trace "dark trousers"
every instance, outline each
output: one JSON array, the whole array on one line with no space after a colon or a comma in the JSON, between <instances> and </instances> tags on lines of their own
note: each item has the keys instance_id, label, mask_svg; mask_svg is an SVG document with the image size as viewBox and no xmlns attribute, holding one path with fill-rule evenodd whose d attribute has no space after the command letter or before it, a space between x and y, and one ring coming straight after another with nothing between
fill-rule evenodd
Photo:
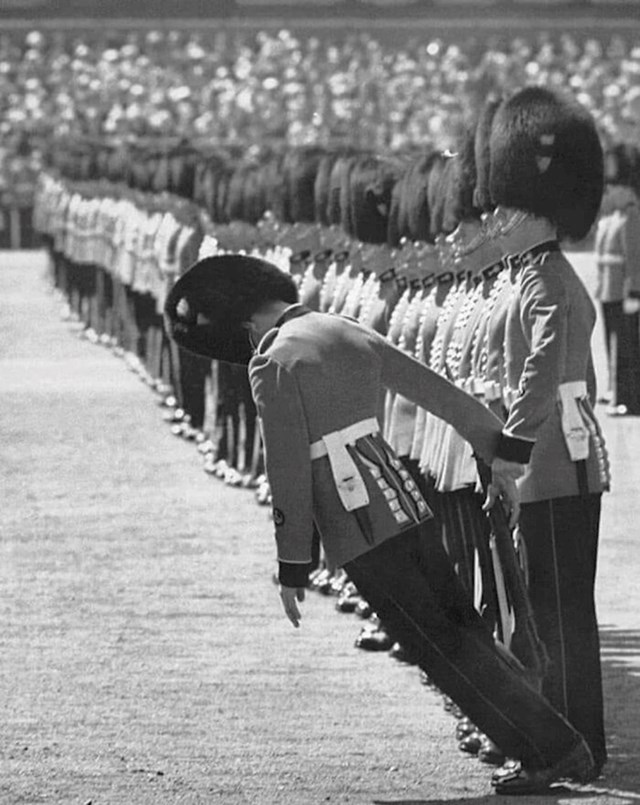
<instances>
[{"instance_id":1,"label":"dark trousers","mask_svg":"<svg viewBox=\"0 0 640 805\"><path fill-rule=\"evenodd\" d=\"M392 637L418 658L418 663L440 689L454 701L470 719L510 757L519 758L530 770L554 764L578 742L580 735L524 678L496 647L492 636L473 606L453 569L435 529L428 523L391 539L344 565L348 575L382 620Z\"/></svg>"},{"instance_id":2,"label":"dark trousers","mask_svg":"<svg viewBox=\"0 0 640 805\"><path fill-rule=\"evenodd\" d=\"M193 354L179 348L179 397L180 405L190 417L192 426L198 429L203 429L205 416L205 386L206 380L211 371L211 360Z\"/></svg>"},{"instance_id":3,"label":"dark trousers","mask_svg":"<svg viewBox=\"0 0 640 805\"><path fill-rule=\"evenodd\" d=\"M252 465L257 423L257 415L246 368L236 365L220 362L218 368L218 410L216 415L219 432L217 451L218 458L224 459L232 466L246 472Z\"/></svg>"},{"instance_id":4,"label":"dark trousers","mask_svg":"<svg viewBox=\"0 0 640 805\"><path fill-rule=\"evenodd\" d=\"M613 395L612 403L616 405L626 405L630 414L640 414L640 314L624 314L622 302L606 302L602 304L611 388Z\"/></svg>"},{"instance_id":5,"label":"dark trousers","mask_svg":"<svg viewBox=\"0 0 640 805\"><path fill-rule=\"evenodd\" d=\"M550 660L549 671L543 683L543 693L585 738L590 747L597 766L601 766L606 762L599 638L594 599L594 590L599 530L601 495L593 494L583 499L578 495L522 505L519 525L526 549L529 575L528 589L540 637L545 644Z\"/></svg>"}]
</instances>

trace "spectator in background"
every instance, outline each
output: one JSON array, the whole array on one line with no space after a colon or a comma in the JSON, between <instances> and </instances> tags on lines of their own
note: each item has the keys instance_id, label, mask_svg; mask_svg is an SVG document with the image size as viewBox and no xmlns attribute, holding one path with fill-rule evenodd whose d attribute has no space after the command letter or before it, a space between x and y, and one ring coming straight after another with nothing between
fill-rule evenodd
<instances>
[{"instance_id":1,"label":"spectator in background","mask_svg":"<svg viewBox=\"0 0 640 805\"><path fill-rule=\"evenodd\" d=\"M640 142L640 46L631 47L623 38L578 40L575 36L520 36L447 42L441 39L411 41L398 50L366 33L339 38L300 38L285 30L251 35L223 31L162 31L36 32L16 32L0 36L0 131L6 151L3 167L5 187L13 185L12 171L24 174L23 165L16 167L17 143L28 144L27 164L31 188L40 166L42 149L56 137L107 137L123 141L142 137L185 138L210 144L276 141L289 146L339 142L379 152L454 147L462 130L490 93L507 94L526 84L570 87L581 104L592 112L603 135L610 141Z\"/></svg>"},{"instance_id":2,"label":"spectator in background","mask_svg":"<svg viewBox=\"0 0 640 805\"><path fill-rule=\"evenodd\" d=\"M634 101L640 82L640 48L630 48L620 37L608 43L592 39L581 44L572 36L527 38L518 35L507 41L447 43L441 40L409 42L403 49L392 49L365 33L340 40L300 39L286 31L249 36L225 32L116 32L70 34L34 32L4 36L0 41L0 128L34 137L62 134L121 134L205 137L211 140L237 139L254 142L271 134L292 143L326 143L332 136L347 134L353 143L382 150L431 145L444 149L454 143L467 118L490 92L506 93L525 84L568 85L608 130L623 129L626 136L638 131Z\"/></svg>"}]
</instances>

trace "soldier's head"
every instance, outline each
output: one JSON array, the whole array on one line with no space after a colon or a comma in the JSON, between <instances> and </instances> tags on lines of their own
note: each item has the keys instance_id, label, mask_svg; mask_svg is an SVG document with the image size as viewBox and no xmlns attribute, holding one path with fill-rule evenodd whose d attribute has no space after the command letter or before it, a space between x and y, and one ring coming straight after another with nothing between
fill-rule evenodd
<instances>
[{"instance_id":1,"label":"soldier's head","mask_svg":"<svg viewBox=\"0 0 640 805\"><path fill-rule=\"evenodd\" d=\"M260 258L236 254L228 254L204 258L195 263L176 283L168 295L164 310L165 327L169 335L179 346L198 355L237 364L248 364L253 351L248 324L253 315L271 302L292 304L298 301L297 286L291 277L272 264Z\"/></svg>"},{"instance_id":2,"label":"soldier's head","mask_svg":"<svg viewBox=\"0 0 640 805\"><path fill-rule=\"evenodd\" d=\"M555 225L560 238L581 239L587 234L597 215L603 190L603 153L596 127L590 113L574 99L543 87L529 87L516 93L496 111L492 125L490 143L490 175L489 190L493 203L545 218Z\"/></svg>"}]
</instances>

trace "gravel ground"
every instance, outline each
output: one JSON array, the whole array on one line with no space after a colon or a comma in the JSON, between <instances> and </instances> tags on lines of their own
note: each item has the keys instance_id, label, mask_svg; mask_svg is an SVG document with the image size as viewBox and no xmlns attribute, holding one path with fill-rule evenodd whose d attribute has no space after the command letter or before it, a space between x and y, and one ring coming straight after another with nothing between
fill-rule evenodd
<instances>
[{"instance_id":1,"label":"gravel ground","mask_svg":"<svg viewBox=\"0 0 640 805\"><path fill-rule=\"evenodd\" d=\"M473 805L492 797L488 768L456 751L453 722L437 695L420 684L417 669L352 648L361 625L356 617L335 613L332 600L308 595L301 630L293 630L282 614L271 576L274 566L271 525L248 491L229 488L202 472L196 449L170 435L151 392L108 351L80 339L61 319L45 278L46 261L40 252L0 253L0 421L2 425L0 603L2 617L0 673L0 804L118 805L389 803L408 805L462 802ZM601 621L611 759L605 779L576 793L560 787L552 796L558 803L571 798L621 803L640 801L640 704L639 557L633 505L638 500L640 421L605 421L617 482L605 505L598 596ZM577 258L589 280L590 263Z\"/></svg>"}]
</instances>

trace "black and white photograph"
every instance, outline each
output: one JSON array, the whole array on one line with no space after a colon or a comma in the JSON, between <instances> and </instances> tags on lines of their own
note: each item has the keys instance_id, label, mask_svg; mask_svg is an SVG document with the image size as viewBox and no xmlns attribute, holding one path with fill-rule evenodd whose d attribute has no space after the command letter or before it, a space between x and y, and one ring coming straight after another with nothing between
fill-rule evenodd
<instances>
[{"instance_id":1,"label":"black and white photograph","mask_svg":"<svg viewBox=\"0 0 640 805\"><path fill-rule=\"evenodd\" d=\"M640 139L640 0L0 0L0 805L484 805L494 800L532 805L640 805Z\"/></svg>"}]
</instances>

